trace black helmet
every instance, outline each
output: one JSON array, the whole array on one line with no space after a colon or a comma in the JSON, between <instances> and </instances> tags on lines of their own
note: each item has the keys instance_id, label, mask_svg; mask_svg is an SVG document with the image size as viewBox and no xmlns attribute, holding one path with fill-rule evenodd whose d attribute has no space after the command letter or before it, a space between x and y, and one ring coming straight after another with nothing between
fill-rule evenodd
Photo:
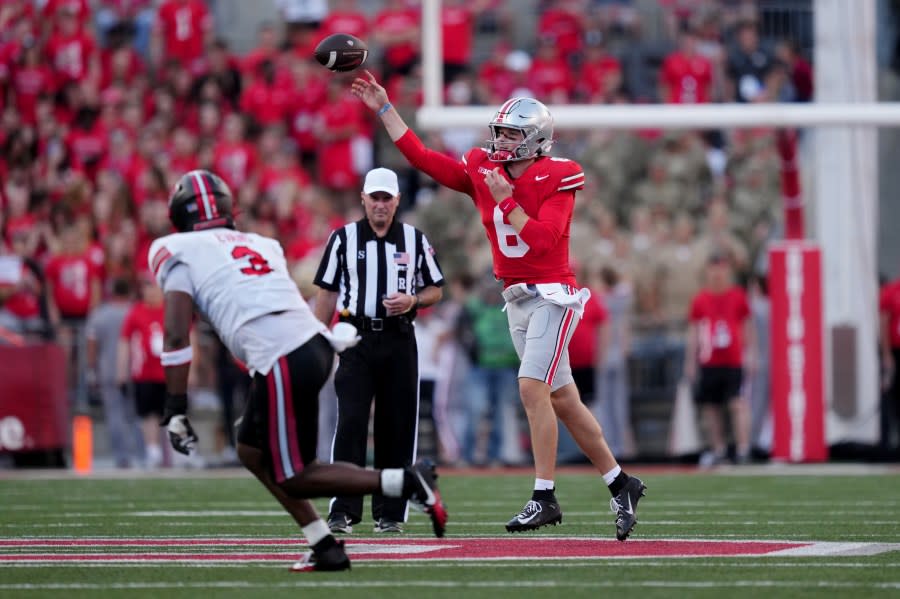
<instances>
[{"instance_id":1,"label":"black helmet","mask_svg":"<svg viewBox=\"0 0 900 599\"><path fill-rule=\"evenodd\" d=\"M179 233L218 227L234 228L233 217L233 201L229 187L221 178L207 170L193 170L182 176L176 184L169 198L169 219Z\"/></svg>"}]
</instances>

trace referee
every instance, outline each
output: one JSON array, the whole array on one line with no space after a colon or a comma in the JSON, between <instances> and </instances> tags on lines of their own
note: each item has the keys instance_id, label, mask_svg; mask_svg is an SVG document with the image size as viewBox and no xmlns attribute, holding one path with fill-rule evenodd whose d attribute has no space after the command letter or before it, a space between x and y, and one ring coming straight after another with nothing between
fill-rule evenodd
<instances>
[{"instance_id":1,"label":"referee","mask_svg":"<svg viewBox=\"0 0 900 599\"><path fill-rule=\"evenodd\" d=\"M366 218L346 225L332 232L314 282L319 287L314 310L320 321L330 324L337 310L341 319L356 326L362 338L359 344L342 352L334 379L338 401L338 421L332 452L332 461L347 461L365 467L371 406L374 398L374 468L409 466L416 459L419 396L418 357L413 323L417 308L433 305L442 298L443 276L430 244L421 231L394 219L400 199L397 175L384 167L367 172L361 196ZM371 503L376 532L401 532L407 513L406 501L374 494ZM359 496L335 497L331 503L328 525L333 532L351 533L352 525L361 521L363 498Z\"/></svg>"}]
</instances>

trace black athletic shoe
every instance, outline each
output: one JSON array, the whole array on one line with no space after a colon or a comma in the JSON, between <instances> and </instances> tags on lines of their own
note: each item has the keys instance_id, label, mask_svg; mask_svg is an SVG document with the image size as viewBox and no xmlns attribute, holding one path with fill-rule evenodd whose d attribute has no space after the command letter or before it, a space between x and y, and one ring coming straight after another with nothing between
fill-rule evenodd
<instances>
[{"instance_id":1,"label":"black athletic shoe","mask_svg":"<svg viewBox=\"0 0 900 599\"><path fill-rule=\"evenodd\" d=\"M350 518L344 514L334 514L329 517L327 524L331 532L333 533L352 534L352 523Z\"/></svg>"},{"instance_id":2,"label":"black athletic shoe","mask_svg":"<svg viewBox=\"0 0 900 599\"><path fill-rule=\"evenodd\" d=\"M625 541L633 529L637 521L636 513L636 509L638 502L645 494L646 487L639 478L631 476L617 495L610 500L610 508L612 512L616 514L616 538L620 541Z\"/></svg>"},{"instance_id":3,"label":"black athletic shoe","mask_svg":"<svg viewBox=\"0 0 900 599\"><path fill-rule=\"evenodd\" d=\"M509 532L520 532L534 530L546 525L556 525L562 523L562 513L559 505L556 501L534 500L529 500L525 505L523 509L506 524L506 530Z\"/></svg>"},{"instance_id":4,"label":"black athletic shoe","mask_svg":"<svg viewBox=\"0 0 900 599\"><path fill-rule=\"evenodd\" d=\"M374 527L374 533L403 533L403 527L401 523L396 521L385 518L381 518L376 523Z\"/></svg>"},{"instance_id":5,"label":"black athletic shoe","mask_svg":"<svg viewBox=\"0 0 900 599\"><path fill-rule=\"evenodd\" d=\"M344 541L338 541L327 549L320 551L313 550L303 555L290 569L293 572L332 571L350 570L351 566L350 560L346 554L344 547Z\"/></svg>"},{"instance_id":6,"label":"black athletic shoe","mask_svg":"<svg viewBox=\"0 0 900 599\"><path fill-rule=\"evenodd\" d=\"M443 537L448 517L447 510L441 499L440 493L436 482L437 476L434 463L427 459L423 459L405 470L413 486L413 490L409 500L412 505L430 516L435 537Z\"/></svg>"}]
</instances>

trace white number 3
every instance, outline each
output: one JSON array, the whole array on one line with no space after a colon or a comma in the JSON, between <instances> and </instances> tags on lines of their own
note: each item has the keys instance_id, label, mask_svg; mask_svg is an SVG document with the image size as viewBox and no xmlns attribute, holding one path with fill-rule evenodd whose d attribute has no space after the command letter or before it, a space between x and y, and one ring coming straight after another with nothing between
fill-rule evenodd
<instances>
[{"instance_id":1,"label":"white number 3","mask_svg":"<svg viewBox=\"0 0 900 599\"><path fill-rule=\"evenodd\" d=\"M504 221L504 217L499 207L495 205L493 213L493 221L497 237L498 247L503 255L510 258L519 258L525 255L529 251L530 246L520 238L514 227Z\"/></svg>"}]
</instances>

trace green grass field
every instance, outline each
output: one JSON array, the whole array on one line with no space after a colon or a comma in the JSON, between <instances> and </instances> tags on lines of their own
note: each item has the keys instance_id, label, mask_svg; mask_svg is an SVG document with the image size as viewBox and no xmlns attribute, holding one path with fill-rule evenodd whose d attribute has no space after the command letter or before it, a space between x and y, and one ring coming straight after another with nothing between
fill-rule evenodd
<instances>
[{"instance_id":1,"label":"green grass field","mask_svg":"<svg viewBox=\"0 0 900 599\"><path fill-rule=\"evenodd\" d=\"M426 516L412 512L405 535L376 538L367 522L346 539L354 564L351 572L295 574L287 569L304 548L296 527L254 480L240 472L209 471L159 479L140 474L129 478L51 478L52 472L24 478L13 472L0 472L0 597L310 597L467 597L680 597L900 597L900 470L845 466L818 469L754 468L702 473L632 467L650 488L639 508L639 523L628 543L616 543L606 488L587 470L570 469L556 478L564 524L525 535L508 536L502 525L527 499L532 478L528 472L444 473L439 481L451 514L446 538L433 540ZM723 555L717 548L744 548L755 553L753 541L777 541L800 548L792 555ZM685 547L708 555L685 557ZM436 546L450 551L444 559Z\"/></svg>"}]
</instances>

